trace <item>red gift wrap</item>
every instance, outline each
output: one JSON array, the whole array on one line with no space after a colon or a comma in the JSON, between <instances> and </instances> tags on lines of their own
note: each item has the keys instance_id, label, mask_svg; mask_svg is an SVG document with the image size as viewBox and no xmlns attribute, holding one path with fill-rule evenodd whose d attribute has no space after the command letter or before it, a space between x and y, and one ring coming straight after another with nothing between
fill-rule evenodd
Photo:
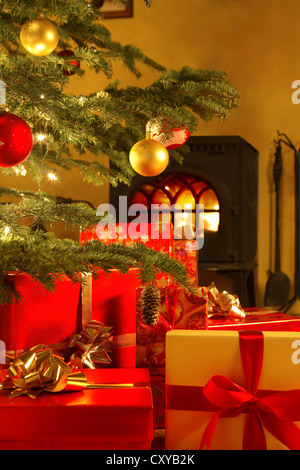
<instances>
[{"instance_id":1,"label":"red gift wrap","mask_svg":"<svg viewBox=\"0 0 300 470\"><path fill-rule=\"evenodd\" d=\"M108 225L104 227L100 225L100 232L97 226L80 233L80 241L84 243L97 238L106 244L120 243L129 246L136 242L143 243L148 247L158 251L169 253L173 252L174 240L173 228L171 224L139 223L132 222L130 223L124 223Z\"/></svg>"},{"instance_id":2,"label":"red gift wrap","mask_svg":"<svg viewBox=\"0 0 300 470\"><path fill-rule=\"evenodd\" d=\"M83 285L83 303L87 302L87 306L83 304L83 308L91 309L88 314L95 320L102 322L105 325L113 328L114 345L112 359L112 364L115 368L119 367L134 368L136 364L136 290L140 282L138 278L139 269L131 269L128 273L122 274L116 270L111 270L108 275L104 271L100 270L98 279L90 279L91 285L91 289L85 297L84 291L85 287Z\"/></svg>"},{"instance_id":3,"label":"red gift wrap","mask_svg":"<svg viewBox=\"0 0 300 470\"><path fill-rule=\"evenodd\" d=\"M174 234L172 224L150 223L135 223L134 221L130 223L113 224L104 226L100 225L100 230L98 226L88 229L80 233L80 242L85 243L93 240L98 239L107 245L118 243L129 247L133 245L137 242L142 243L149 248L154 250L172 255L174 250ZM167 285L168 277L165 273L156 273L156 280L163 286Z\"/></svg>"},{"instance_id":4,"label":"red gift wrap","mask_svg":"<svg viewBox=\"0 0 300 470\"><path fill-rule=\"evenodd\" d=\"M156 326L150 327L141 321L141 314L139 306L139 297L142 290L138 289L137 294L137 341L136 352L137 356L136 363L137 367L148 367L150 370L150 375L165 375L165 338L166 332L172 329L205 329L207 318L207 301L206 288L198 288L198 295L192 294L184 288L177 286L168 286L164 288L160 288L161 294L160 318Z\"/></svg>"},{"instance_id":5,"label":"red gift wrap","mask_svg":"<svg viewBox=\"0 0 300 470\"><path fill-rule=\"evenodd\" d=\"M80 303L80 283L73 283L67 276L56 282L55 292L46 291L40 284L35 281L26 273L7 273L6 278L22 296L22 301L16 302L0 307L0 338L5 344L7 350L20 350L32 347L33 345L41 343L50 344L64 341L70 336L75 334L79 326L78 321L78 311Z\"/></svg>"},{"instance_id":6,"label":"red gift wrap","mask_svg":"<svg viewBox=\"0 0 300 470\"><path fill-rule=\"evenodd\" d=\"M50 393L44 392L35 399L25 396L11 398L8 391L1 391L0 396L0 412L1 416L0 439L0 450L131 450L150 449L153 436L153 406L148 369L129 369L92 370L84 370L89 384L126 384L130 383L138 385L128 388L85 389L81 391L56 393Z\"/></svg>"},{"instance_id":7,"label":"red gift wrap","mask_svg":"<svg viewBox=\"0 0 300 470\"><path fill-rule=\"evenodd\" d=\"M193 285L198 286L198 257L197 240L182 240L174 239L174 257L184 265L187 272L190 280Z\"/></svg>"},{"instance_id":8,"label":"red gift wrap","mask_svg":"<svg viewBox=\"0 0 300 470\"><path fill-rule=\"evenodd\" d=\"M290 315L276 311L270 311L257 308L253 309L244 309L246 315L245 318L239 319L235 319L231 317L218 316L218 315L208 318L207 323L207 329L212 330L235 330L239 331L252 329L258 331L300 331L300 316Z\"/></svg>"},{"instance_id":9,"label":"red gift wrap","mask_svg":"<svg viewBox=\"0 0 300 470\"><path fill-rule=\"evenodd\" d=\"M232 330L239 331L243 330L272 331L300 331L300 316L286 314L281 312L261 309L262 308L251 308L243 309L237 296L229 293L227 291L219 292L213 282L208 288L208 299L207 320L206 327L210 330Z\"/></svg>"}]
</instances>

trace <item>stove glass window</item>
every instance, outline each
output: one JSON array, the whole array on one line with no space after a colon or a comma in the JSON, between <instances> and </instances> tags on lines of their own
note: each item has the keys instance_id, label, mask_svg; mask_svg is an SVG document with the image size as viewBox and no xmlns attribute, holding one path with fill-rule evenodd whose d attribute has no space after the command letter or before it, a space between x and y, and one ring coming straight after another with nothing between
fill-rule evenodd
<instances>
[{"instance_id":1,"label":"stove glass window","mask_svg":"<svg viewBox=\"0 0 300 470\"><path fill-rule=\"evenodd\" d=\"M204 228L205 232L218 232L220 223L220 209L218 197L210 184L199 177L180 173L172 173L158 178L150 183L144 183L134 195L131 204L142 204L149 209L153 203L160 205L165 204L169 207L177 203L180 206L182 214L179 219L170 220L175 226L183 226L191 222L195 227L196 208L196 204L204 204Z\"/></svg>"}]
</instances>

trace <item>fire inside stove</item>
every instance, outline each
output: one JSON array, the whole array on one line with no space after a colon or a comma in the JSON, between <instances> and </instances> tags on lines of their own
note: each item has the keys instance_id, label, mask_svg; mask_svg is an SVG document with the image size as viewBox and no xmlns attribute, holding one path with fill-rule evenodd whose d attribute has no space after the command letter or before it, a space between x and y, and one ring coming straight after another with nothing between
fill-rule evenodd
<instances>
[{"instance_id":1,"label":"fire inside stove","mask_svg":"<svg viewBox=\"0 0 300 470\"><path fill-rule=\"evenodd\" d=\"M175 231L191 222L193 228L196 224L196 205L200 204L204 206L203 219L205 232L218 232L220 221L220 207L218 198L213 188L203 179L195 176L179 173L174 173L158 178L154 182L142 184L135 193L131 202L133 204L142 204L148 209L154 205L164 205L171 207L176 204L180 207L181 219L174 218L174 214L169 212L170 220L174 227Z\"/></svg>"}]
</instances>

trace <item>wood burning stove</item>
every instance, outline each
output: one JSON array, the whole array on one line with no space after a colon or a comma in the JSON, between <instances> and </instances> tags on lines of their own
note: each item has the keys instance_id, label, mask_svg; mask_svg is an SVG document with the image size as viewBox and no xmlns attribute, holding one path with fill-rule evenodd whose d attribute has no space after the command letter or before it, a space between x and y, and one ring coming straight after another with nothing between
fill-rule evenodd
<instances>
[{"instance_id":1,"label":"wood burning stove","mask_svg":"<svg viewBox=\"0 0 300 470\"><path fill-rule=\"evenodd\" d=\"M136 175L130 187L123 185L111 189L110 202L117 209L119 195L127 195L129 204L140 203L148 207L152 204L164 204L171 205L176 203L190 207L192 213L196 204L204 204L204 246L198 253L198 285L208 285L214 281L219 290L226 290L237 295L245 308L255 306L256 290L255 273L257 265L257 222L258 200L258 152L253 146L239 136L193 136L188 140L189 152L185 157L183 166L179 166L176 162L170 164L164 173L152 179Z\"/></svg>"}]
</instances>

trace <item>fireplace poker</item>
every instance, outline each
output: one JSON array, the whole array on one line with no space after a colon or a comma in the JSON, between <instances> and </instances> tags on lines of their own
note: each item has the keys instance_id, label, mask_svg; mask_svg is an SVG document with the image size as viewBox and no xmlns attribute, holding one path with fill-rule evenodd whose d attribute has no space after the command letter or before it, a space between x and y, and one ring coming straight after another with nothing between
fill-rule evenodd
<instances>
[{"instance_id":1,"label":"fireplace poker","mask_svg":"<svg viewBox=\"0 0 300 470\"><path fill-rule=\"evenodd\" d=\"M275 272L270 273L266 286L264 304L267 306L275 306L286 305L289 299L290 285L290 281L287 275L281 271L280 264L280 200L279 196L280 192L280 181L282 169L282 152L281 142L280 139L275 142L275 157L273 170L273 174L275 186L276 200L275 232Z\"/></svg>"},{"instance_id":2,"label":"fireplace poker","mask_svg":"<svg viewBox=\"0 0 300 470\"><path fill-rule=\"evenodd\" d=\"M284 133L280 133L277 131L278 136L284 137L284 139L280 139L280 141L292 149L294 153L294 165L295 187L295 255L294 290L294 294L292 298L285 304L281 308L281 312L282 310L285 314L300 297L300 231L300 183L299 179L300 173L300 149L297 150L289 138Z\"/></svg>"}]
</instances>

